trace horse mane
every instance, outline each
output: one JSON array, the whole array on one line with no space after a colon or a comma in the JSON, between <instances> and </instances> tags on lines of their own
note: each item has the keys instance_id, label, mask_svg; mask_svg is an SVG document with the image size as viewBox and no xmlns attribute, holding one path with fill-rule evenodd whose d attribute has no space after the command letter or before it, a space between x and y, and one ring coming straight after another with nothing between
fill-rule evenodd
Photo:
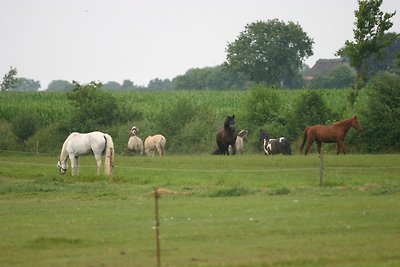
<instances>
[{"instance_id":1,"label":"horse mane","mask_svg":"<svg viewBox=\"0 0 400 267\"><path fill-rule=\"evenodd\" d=\"M353 116L352 118L344 119L346 120L339 121L331 125L336 126L348 126L350 123L351 125L351 123L354 118Z\"/></svg>"}]
</instances>

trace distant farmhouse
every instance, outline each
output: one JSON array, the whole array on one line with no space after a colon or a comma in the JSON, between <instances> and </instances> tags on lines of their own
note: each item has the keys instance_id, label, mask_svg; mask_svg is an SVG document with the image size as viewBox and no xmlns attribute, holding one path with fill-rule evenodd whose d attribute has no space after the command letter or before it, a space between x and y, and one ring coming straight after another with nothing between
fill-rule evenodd
<instances>
[{"instance_id":1,"label":"distant farmhouse","mask_svg":"<svg viewBox=\"0 0 400 267\"><path fill-rule=\"evenodd\" d=\"M317 77L319 77L327 75L335 69L341 66L349 66L345 59L340 58L337 58L333 59L321 59L317 60L314 66L306 71L305 70L304 76L304 80L308 82L313 80Z\"/></svg>"}]
</instances>

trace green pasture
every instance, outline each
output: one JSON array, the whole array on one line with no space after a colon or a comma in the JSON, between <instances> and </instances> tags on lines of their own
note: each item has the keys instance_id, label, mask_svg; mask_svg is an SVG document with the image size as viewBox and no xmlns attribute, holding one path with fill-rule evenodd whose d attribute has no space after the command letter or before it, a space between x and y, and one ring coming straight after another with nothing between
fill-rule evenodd
<instances>
[{"instance_id":1,"label":"green pasture","mask_svg":"<svg viewBox=\"0 0 400 267\"><path fill-rule=\"evenodd\" d=\"M161 266L400 266L400 155L325 155L324 185L319 187L319 155L299 156L277 156L269 157L259 154L246 154L242 156L170 155L161 158L117 156L112 182L106 176L96 176L94 156L84 156L81 161L81 176L59 175L56 168L57 155L39 155L20 153L0 152L0 266L156 266L155 218L153 190L157 187L165 192L160 199Z\"/></svg>"}]
</instances>

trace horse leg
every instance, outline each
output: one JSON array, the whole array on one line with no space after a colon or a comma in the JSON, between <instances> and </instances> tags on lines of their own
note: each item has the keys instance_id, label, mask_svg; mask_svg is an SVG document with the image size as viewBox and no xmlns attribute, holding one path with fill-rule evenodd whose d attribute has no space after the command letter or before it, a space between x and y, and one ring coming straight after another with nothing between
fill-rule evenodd
<instances>
[{"instance_id":1,"label":"horse leg","mask_svg":"<svg viewBox=\"0 0 400 267\"><path fill-rule=\"evenodd\" d=\"M230 146L232 146L232 155L235 155L237 151L236 144L234 143ZM229 152L228 150L228 154L229 156Z\"/></svg>"},{"instance_id":2,"label":"horse leg","mask_svg":"<svg viewBox=\"0 0 400 267\"><path fill-rule=\"evenodd\" d=\"M101 173L101 165L102 163L101 158L101 154L95 154L95 157L97 165L97 175L100 175Z\"/></svg>"},{"instance_id":3,"label":"horse leg","mask_svg":"<svg viewBox=\"0 0 400 267\"><path fill-rule=\"evenodd\" d=\"M158 152L159 156L163 156L163 151L161 147L161 145L162 144L158 143L156 144L156 148Z\"/></svg>"},{"instance_id":4,"label":"horse leg","mask_svg":"<svg viewBox=\"0 0 400 267\"><path fill-rule=\"evenodd\" d=\"M74 153L70 153L69 156L71 163L71 175L74 176L76 171L77 166L78 168L77 163L77 158L75 154Z\"/></svg>"},{"instance_id":5,"label":"horse leg","mask_svg":"<svg viewBox=\"0 0 400 267\"><path fill-rule=\"evenodd\" d=\"M317 144L317 149L320 156L321 154L321 148L322 144L320 140L315 140Z\"/></svg>"},{"instance_id":6,"label":"horse leg","mask_svg":"<svg viewBox=\"0 0 400 267\"><path fill-rule=\"evenodd\" d=\"M343 141L342 140L338 140L337 143L337 155L341 154L340 153L341 150L345 156L346 153L345 150L345 145Z\"/></svg>"},{"instance_id":7,"label":"horse leg","mask_svg":"<svg viewBox=\"0 0 400 267\"><path fill-rule=\"evenodd\" d=\"M305 150L305 154L303 155L307 155L310 149L312 144L313 144L314 140L315 139L309 138L307 138L307 144Z\"/></svg>"}]
</instances>

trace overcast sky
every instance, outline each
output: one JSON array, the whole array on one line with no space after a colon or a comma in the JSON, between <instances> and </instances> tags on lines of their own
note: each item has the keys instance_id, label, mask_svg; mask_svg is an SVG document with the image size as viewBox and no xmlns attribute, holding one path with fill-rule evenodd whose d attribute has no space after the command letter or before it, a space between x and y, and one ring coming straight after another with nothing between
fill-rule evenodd
<instances>
[{"instance_id":1,"label":"overcast sky","mask_svg":"<svg viewBox=\"0 0 400 267\"><path fill-rule=\"evenodd\" d=\"M354 12L358 7L357 0L202 0L195 1L185 0L20 0L0 0L0 80L8 72L11 66L17 68L18 76L41 81L42 90L53 80L76 80L81 83L96 81L106 82L113 81L121 83L126 79L132 80L136 85L147 85L152 78L170 79L185 73L188 69L219 65L225 61L227 44L234 41L246 24L260 20L265 21L276 18L280 20L298 22L302 28L314 41L314 55L305 61L311 67L318 58L333 58L336 51L343 46L345 41L353 39ZM393 20L394 24L391 30L400 33L400 0L384 0L381 10L388 12L398 11Z\"/></svg>"}]
</instances>

